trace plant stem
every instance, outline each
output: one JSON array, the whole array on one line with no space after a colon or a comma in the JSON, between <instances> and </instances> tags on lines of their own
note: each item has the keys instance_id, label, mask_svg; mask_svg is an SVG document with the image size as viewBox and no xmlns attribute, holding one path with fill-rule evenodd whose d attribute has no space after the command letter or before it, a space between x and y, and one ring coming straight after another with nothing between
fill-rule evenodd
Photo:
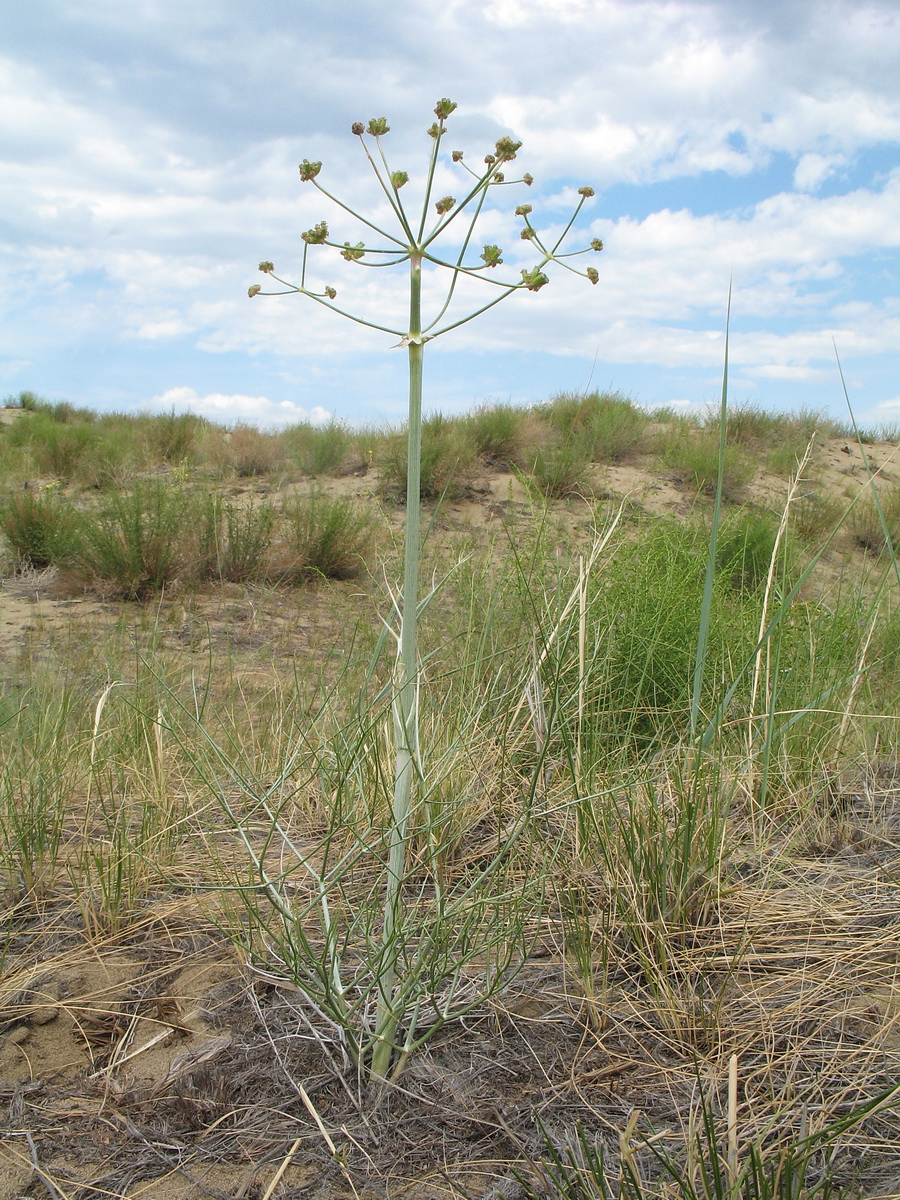
<instances>
[{"instance_id":1,"label":"plant stem","mask_svg":"<svg viewBox=\"0 0 900 1200\"><path fill-rule=\"evenodd\" d=\"M421 255L413 251L410 256L409 384L408 445L405 548L400 640L395 679L395 693L393 709L396 756L389 855L382 942L382 959L371 1070L373 1078L385 1078L390 1066L394 1034L401 1014L394 1011L395 974L402 939L400 894L405 871L408 820L411 806L413 778L418 762L418 733L417 624L420 524L420 469L422 418L422 391L424 348L421 338Z\"/></svg>"}]
</instances>

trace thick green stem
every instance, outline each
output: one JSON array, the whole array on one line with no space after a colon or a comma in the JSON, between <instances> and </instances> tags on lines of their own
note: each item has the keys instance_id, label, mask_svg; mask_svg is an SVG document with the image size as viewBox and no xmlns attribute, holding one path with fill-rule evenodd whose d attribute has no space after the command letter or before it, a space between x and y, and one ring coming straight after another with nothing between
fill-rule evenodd
<instances>
[{"instance_id":1,"label":"thick green stem","mask_svg":"<svg viewBox=\"0 0 900 1200\"><path fill-rule=\"evenodd\" d=\"M422 422L422 389L424 346L421 339L421 256L414 252L410 257L410 278L408 450L404 576L401 610L400 644L395 676L394 721L396 757L388 868L382 941L382 957L375 1031L376 1040L372 1055L371 1070L373 1077L385 1078L390 1067L394 1036L401 1014L395 1010L395 978L400 945L403 937L400 895L405 872L408 823L418 759L418 689L417 628L420 521L420 469Z\"/></svg>"}]
</instances>

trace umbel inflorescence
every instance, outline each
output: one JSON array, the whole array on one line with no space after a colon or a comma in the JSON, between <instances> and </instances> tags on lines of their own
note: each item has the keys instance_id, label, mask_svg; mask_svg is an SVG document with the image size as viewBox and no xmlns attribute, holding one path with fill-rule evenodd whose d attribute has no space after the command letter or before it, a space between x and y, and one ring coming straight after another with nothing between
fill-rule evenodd
<instances>
[{"instance_id":1,"label":"umbel inflorescence","mask_svg":"<svg viewBox=\"0 0 900 1200\"><path fill-rule=\"evenodd\" d=\"M264 291L258 283L249 288L249 296L300 293L355 321L405 339L417 333L370 321L337 305L337 290L329 285L318 290L308 284L308 255L311 246L335 248L344 260L365 267L385 267L412 261L449 271L446 293L434 316L417 334L423 343L469 321L518 290L539 291L550 281L546 270L552 262L596 284L600 276L595 267L577 268L571 260L604 249L601 239L593 238L586 248L564 252L561 248L587 200L595 194L590 186L579 187L577 204L562 232L551 239L542 234L532 221L533 205L524 202L515 208L515 215L523 220L519 238L533 246L535 265L521 269L518 278L501 278L497 268L503 266L503 250L495 244L483 244L479 255L473 247L475 228L491 192L498 188L534 183L530 173L508 179L507 167L514 162L522 143L504 135L476 169L470 166L461 150L450 151L449 159L459 172L461 200L451 195L434 198L434 185L447 119L457 106L444 98L435 107L436 120L426 131L432 142L421 207L414 215L408 211L402 193L410 178L406 171L392 169L385 154L384 140L391 130L385 117L351 125L393 215L393 230L384 228L332 194L321 182L322 163L304 159L299 168L300 178L377 234L380 244L334 240L324 219L302 234L303 252L299 284L278 276L271 261L260 262L259 270L282 286L278 291ZM497 292L488 301L458 318L446 318L461 278L483 281ZM453 253L443 257L437 246L451 240Z\"/></svg>"}]
</instances>

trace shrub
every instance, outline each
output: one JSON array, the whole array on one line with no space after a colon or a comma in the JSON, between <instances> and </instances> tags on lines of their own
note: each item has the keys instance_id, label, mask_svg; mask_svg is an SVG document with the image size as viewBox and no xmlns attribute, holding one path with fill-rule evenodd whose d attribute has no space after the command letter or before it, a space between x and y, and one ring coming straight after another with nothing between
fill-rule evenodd
<instances>
[{"instance_id":1,"label":"shrub","mask_svg":"<svg viewBox=\"0 0 900 1200\"><path fill-rule=\"evenodd\" d=\"M32 425L32 453L37 469L43 474L49 474L61 480L69 480L75 475L88 450L95 446L97 441L96 428L91 424L58 422L41 413L29 420Z\"/></svg>"},{"instance_id":2,"label":"shrub","mask_svg":"<svg viewBox=\"0 0 900 1200\"><path fill-rule=\"evenodd\" d=\"M531 465L531 477L542 493L550 499L559 499L578 490L586 480L589 463L588 455L577 441L555 440L535 450Z\"/></svg>"},{"instance_id":3,"label":"shrub","mask_svg":"<svg viewBox=\"0 0 900 1200\"><path fill-rule=\"evenodd\" d=\"M669 442L662 452L662 460L665 467L674 472L681 482L687 483L695 489L698 494L715 495L719 470L719 437L710 433L701 433L694 436L682 435ZM723 497L727 500L734 500L753 475L753 464L738 447L726 445L723 478Z\"/></svg>"},{"instance_id":4,"label":"shrub","mask_svg":"<svg viewBox=\"0 0 900 1200\"><path fill-rule=\"evenodd\" d=\"M189 412L178 414L174 411L147 418L143 422L142 437L148 451L151 465L157 465L161 463L180 464L193 457L199 432L206 422L194 414Z\"/></svg>"},{"instance_id":5,"label":"shrub","mask_svg":"<svg viewBox=\"0 0 900 1200\"><path fill-rule=\"evenodd\" d=\"M236 505L225 502L219 496L208 496L201 513L197 568L200 574L225 581L240 582L265 576L267 568L267 556L274 540L275 511L271 505Z\"/></svg>"},{"instance_id":6,"label":"shrub","mask_svg":"<svg viewBox=\"0 0 900 1200\"><path fill-rule=\"evenodd\" d=\"M53 490L29 488L5 495L0 502L0 527L21 565L42 568L64 561L74 551L75 517L70 505Z\"/></svg>"},{"instance_id":7,"label":"shrub","mask_svg":"<svg viewBox=\"0 0 900 1200\"><path fill-rule=\"evenodd\" d=\"M871 494L861 499L849 514L848 525L858 546L878 555L888 547L888 537L895 553L900 551L900 486L893 485L878 491L878 505Z\"/></svg>"},{"instance_id":8,"label":"shrub","mask_svg":"<svg viewBox=\"0 0 900 1200\"><path fill-rule=\"evenodd\" d=\"M276 472L284 468L286 458L284 446L277 435L264 433L252 426L240 423L235 425L228 436L226 455L229 466L240 477L257 477Z\"/></svg>"},{"instance_id":9,"label":"shrub","mask_svg":"<svg viewBox=\"0 0 900 1200\"><path fill-rule=\"evenodd\" d=\"M346 579L355 577L363 566L374 537L374 523L372 515L350 498L329 497L319 491L306 496L294 498L284 504L283 511L285 529L282 549L285 561L280 574L286 578L318 575L329 579Z\"/></svg>"},{"instance_id":10,"label":"shrub","mask_svg":"<svg viewBox=\"0 0 900 1200\"><path fill-rule=\"evenodd\" d=\"M523 439L525 412L510 405L481 406L466 420L467 430L477 452L487 466L506 471L513 465L521 465L523 453Z\"/></svg>"},{"instance_id":11,"label":"shrub","mask_svg":"<svg viewBox=\"0 0 900 1200\"><path fill-rule=\"evenodd\" d=\"M772 513L749 509L744 509L733 515L720 529L717 547L717 569L735 590L745 593L751 593L759 589L766 580L775 548L779 522Z\"/></svg>"},{"instance_id":12,"label":"shrub","mask_svg":"<svg viewBox=\"0 0 900 1200\"><path fill-rule=\"evenodd\" d=\"M838 498L821 489L811 488L798 495L791 506L789 517L792 529L803 539L810 542L818 542L835 528L847 508Z\"/></svg>"},{"instance_id":13,"label":"shrub","mask_svg":"<svg viewBox=\"0 0 900 1200\"><path fill-rule=\"evenodd\" d=\"M437 414L422 423L420 495L422 499L457 498L465 493L473 472L475 461L475 449L463 425ZM389 498L398 503L406 503L407 435L405 431L388 437L381 450L379 464L381 471L381 490Z\"/></svg>"},{"instance_id":14,"label":"shrub","mask_svg":"<svg viewBox=\"0 0 900 1200\"><path fill-rule=\"evenodd\" d=\"M83 519L77 563L81 570L95 580L101 581L122 598L142 600L158 592L177 577L184 563L187 549L185 538L195 519L193 499L183 487L164 479L140 481L128 492L114 493L101 508Z\"/></svg>"},{"instance_id":15,"label":"shrub","mask_svg":"<svg viewBox=\"0 0 900 1200\"><path fill-rule=\"evenodd\" d=\"M350 437L346 426L339 422L331 421L326 425L318 427L310 424L302 424L290 427L282 433L281 439L290 457L294 459L304 473L313 477L329 472L338 473L347 455Z\"/></svg>"},{"instance_id":16,"label":"shrub","mask_svg":"<svg viewBox=\"0 0 900 1200\"><path fill-rule=\"evenodd\" d=\"M619 394L594 392L589 394L564 393L554 399L544 411L545 420L566 440L579 443L584 453L592 461L610 463L620 460L636 449L640 443L649 420L647 413Z\"/></svg>"}]
</instances>

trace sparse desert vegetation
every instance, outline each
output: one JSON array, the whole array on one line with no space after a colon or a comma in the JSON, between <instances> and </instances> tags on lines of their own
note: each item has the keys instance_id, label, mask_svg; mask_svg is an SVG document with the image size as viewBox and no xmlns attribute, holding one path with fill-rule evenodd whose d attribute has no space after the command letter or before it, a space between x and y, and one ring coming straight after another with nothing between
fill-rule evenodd
<instances>
[{"instance_id":1,"label":"sparse desert vegetation","mask_svg":"<svg viewBox=\"0 0 900 1200\"><path fill-rule=\"evenodd\" d=\"M22 394L3 411L0 839L3 907L0 1063L3 1196L232 1197L665 1198L808 1200L900 1194L900 762L900 592L896 551L900 448L817 417L737 410L728 426L724 509L715 517L718 427L703 417L648 412L619 395L562 395L530 410L487 406L425 422L422 577L437 589L422 615L422 778L408 828L410 858L400 895L407 914L396 970L408 988L385 1082L365 1075L381 975L381 885L390 861L392 646L383 622L401 579L404 466L397 431L305 426L272 433L189 417L102 415Z\"/></svg>"}]
</instances>

